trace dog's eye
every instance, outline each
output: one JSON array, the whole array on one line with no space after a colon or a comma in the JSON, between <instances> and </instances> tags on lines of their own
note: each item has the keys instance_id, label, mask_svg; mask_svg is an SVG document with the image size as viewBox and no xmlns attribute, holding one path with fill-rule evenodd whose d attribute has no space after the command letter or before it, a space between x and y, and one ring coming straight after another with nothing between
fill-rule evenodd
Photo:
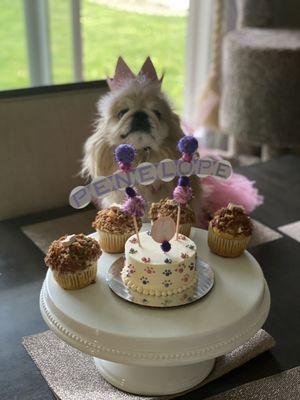
<instances>
[{"instance_id":1,"label":"dog's eye","mask_svg":"<svg viewBox=\"0 0 300 400\"><path fill-rule=\"evenodd\" d=\"M122 109L122 110L118 112L117 116L120 120L129 110L127 107L126 109Z\"/></svg>"},{"instance_id":2,"label":"dog's eye","mask_svg":"<svg viewBox=\"0 0 300 400\"><path fill-rule=\"evenodd\" d=\"M158 110L153 110L153 112L157 117L160 121L161 117L162 116L160 111Z\"/></svg>"}]
</instances>

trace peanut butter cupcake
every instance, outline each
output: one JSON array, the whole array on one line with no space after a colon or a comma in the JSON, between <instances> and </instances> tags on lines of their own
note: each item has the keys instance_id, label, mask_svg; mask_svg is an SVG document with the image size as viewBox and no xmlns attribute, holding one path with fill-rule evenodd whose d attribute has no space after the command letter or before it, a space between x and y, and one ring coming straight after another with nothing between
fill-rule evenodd
<instances>
[{"instance_id":1,"label":"peanut butter cupcake","mask_svg":"<svg viewBox=\"0 0 300 400\"><path fill-rule=\"evenodd\" d=\"M102 252L97 241L83 234L64 235L57 240L53 241L48 250L45 260L46 265L52 270L54 278L63 289L81 289L95 282L97 271L97 261Z\"/></svg>"},{"instance_id":2,"label":"peanut butter cupcake","mask_svg":"<svg viewBox=\"0 0 300 400\"><path fill-rule=\"evenodd\" d=\"M109 253L119 253L123 252L125 248L125 244L128 238L135 233L133 221L131 216L122 210L121 207L113 205L109 208L99 211L92 225L98 232L98 239L102 250ZM142 225L142 219L137 217L137 221L138 229L140 229Z\"/></svg>"},{"instance_id":3,"label":"peanut butter cupcake","mask_svg":"<svg viewBox=\"0 0 300 400\"><path fill-rule=\"evenodd\" d=\"M228 206L217 211L209 224L208 235L208 244L212 252L224 257L238 257L244 252L250 240L253 228L253 226L250 217L245 212L243 207L229 203Z\"/></svg>"},{"instance_id":4,"label":"peanut butter cupcake","mask_svg":"<svg viewBox=\"0 0 300 400\"><path fill-rule=\"evenodd\" d=\"M176 201L172 199L165 198L156 203L152 203L148 215L149 219L153 222L158 218L164 216L170 216L176 224L177 219L178 205ZM179 229L179 233L189 237L191 230L191 226L195 223L196 219L195 214L191 207L188 205L182 205L181 208L180 222Z\"/></svg>"}]
</instances>

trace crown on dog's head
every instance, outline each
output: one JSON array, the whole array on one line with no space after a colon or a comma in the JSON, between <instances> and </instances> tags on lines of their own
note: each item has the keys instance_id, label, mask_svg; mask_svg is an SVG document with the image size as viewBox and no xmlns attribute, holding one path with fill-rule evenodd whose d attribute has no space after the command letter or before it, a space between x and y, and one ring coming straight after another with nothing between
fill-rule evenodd
<instances>
[{"instance_id":1,"label":"crown on dog's head","mask_svg":"<svg viewBox=\"0 0 300 400\"><path fill-rule=\"evenodd\" d=\"M126 81L131 80L137 80L142 77L144 77L149 80L161 86L163 78L163 74L159 80L154 66L150 58L151 57L147 57L142 67L137 75L134 74L123 59L122 57L119 57L116 66L115 70L115 74L113 78L107 78L107 82L110 89L112 91L119 89Z\"/></svg>"}]
</instances>

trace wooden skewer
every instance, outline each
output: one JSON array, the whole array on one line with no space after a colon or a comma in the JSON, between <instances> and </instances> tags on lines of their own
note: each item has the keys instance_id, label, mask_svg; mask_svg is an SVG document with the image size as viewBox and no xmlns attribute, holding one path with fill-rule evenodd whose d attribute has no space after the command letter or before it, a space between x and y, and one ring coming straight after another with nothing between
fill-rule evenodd
<instances>
[{"instance_id":1,"label":"wooden skewer","mask_svg":"<svg viewBox=\"0 0 300 400\"><path fill-rule=\"evenodd\" d=\"M181 213L181 207L179 203L178 205L177 219L176 224L176 240L178 240L179 230L180 221Z\"/></svg>"},{"instance_id":2,"label":"wooden skewer","mask_svg":"<svg viewBox=\"0 0 300 400\"><path fill-rule=\"evenodd\" d=\"M136 233L139 246L141 247L140 239L139 234L138 226L137 221L135 216L133 216L133 219L135 230Z\"/></svg>"}]
</instances>

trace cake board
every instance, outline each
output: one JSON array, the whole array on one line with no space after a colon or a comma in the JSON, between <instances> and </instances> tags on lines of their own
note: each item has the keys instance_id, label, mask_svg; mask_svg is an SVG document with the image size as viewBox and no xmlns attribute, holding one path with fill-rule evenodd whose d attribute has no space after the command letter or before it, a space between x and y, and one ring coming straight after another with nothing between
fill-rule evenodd
<instances>
[{"instance_id":1,"label":"cake board","mask_svg":"<svg viewBox=\"0 0 300 400\"><path fill-rule=\"evenodd\" d=\"M247 251L237 259L226 259L212 254L207 246L207 232L199 229L193 229L191 238L196 242L199 256L213 267L216 282L210 293L201 300L182 307L155 309L129 303L118 297L111 291L106 282L106 271L120 255L103 254L99 260L96 284L77 291L66 291L60 288L49 269L41 292L40 303L41 312L48 326L64 341L83 352L92 355L101 374L107 381L124 391L145 395L162 395L180 393L197 385L209 374L213 367L215 358L232 350L246 341L257 332L267 318L270 305L270 294L259 264ZM145 224L142 229L149 229Z\"/></svg>"}]
</instances>

